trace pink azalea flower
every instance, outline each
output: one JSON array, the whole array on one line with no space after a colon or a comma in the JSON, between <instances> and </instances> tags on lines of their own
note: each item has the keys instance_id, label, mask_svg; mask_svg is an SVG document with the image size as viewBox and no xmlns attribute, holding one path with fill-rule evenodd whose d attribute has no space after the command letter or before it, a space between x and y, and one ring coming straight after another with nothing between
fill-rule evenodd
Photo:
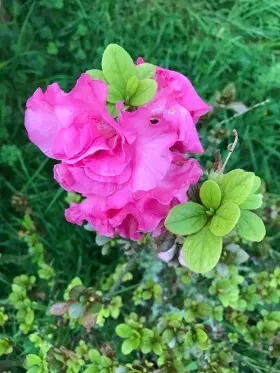
<instances>
[{"instance_id":1,"label":"pink azalea flower","mask_svg":"<svg viewBox=\"0 0 280 373\"><path fill-rule=\"evenodd\" d=\"M180 74L166 69L157 68L156 80L160 86L154 100L133 112L125 112L123 102L118 103L119 116L115 121L106 110L107 86L103 81L91 80L88 74L82 74L73 90L68 93L63 92L56 83L49 86L44 94L39 88L27 102L25 125L30 139L49 157L62 161L54 166L54 179L67 191L80 193L86 198L80 203L73 203L65 212L67 221L80 225L88 221L100 235L112 237L118 235L138 241L143 232L149 232L154 236L160 235L164 230L164 220L173 206L186 201L188 187L199 180L202 172L197 160L186 158L183 153L201 152L203 149L200 143L195 124L200 116L209 110L209 106L202 101L187 78Z\"/></svg>"},{"instance_id":2,"label":"pink azalea flower","mask_svg":"<svg viewBox=\"0 0 280 373\"><path fill-rule=\"evenodd\" d=\"M82 74L73 90L68 93L66 93L60 89L57 83L50 84L44 94L39 87L27 102L27 109L25 115L25 124L30 140L36 144L48 157L60 160L72 160L76 161L82 158L87 154L93 154L101 149L108 147L105 141L115 135L114 120L110 116L106 109L107 87L105 83L97 80L92 80L88 74Z\"/></svg>"}]
</instances>

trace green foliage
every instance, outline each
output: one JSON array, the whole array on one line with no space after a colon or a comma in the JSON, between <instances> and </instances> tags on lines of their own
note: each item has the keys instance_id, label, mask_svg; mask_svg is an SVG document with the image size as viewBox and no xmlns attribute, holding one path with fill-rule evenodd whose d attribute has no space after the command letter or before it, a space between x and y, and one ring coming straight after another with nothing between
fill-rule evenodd
<instances>
[{"instance_id":1,"label":"green foliage","mask_svg":"<svg viewBox=\"0 0 280 373\"><path fill-rule=\"evenodd\" d=\"M217 264L220 258L222 251L223 237L227 235L235 229L239 236L249 241L255 241L260 242L264 238L266 230L263 222L258 216L247 210L259 208L262 203L262 194L253 194L259 189L260 183L260 179L251 172L246 172L240 169L236 169L226 174L221 174L221 172L210 172L210 179L204 182L201 187L199 193L202 204L191 202L173 207L169 213L165 221L165 226L171 233L182 235L189 235L183 245L183 252L185 261L190 269L198 273L206 273L213 269Z\"/></svg>"},{"instance_id":2,"label":"green foliage","mask_svg":"<svg viewBox=\"0 0 280 373\"><path fill-rule=\"evenodd\" d=\"M209 225L206 225L202 230L195 234L188 237L185 241L183 246L183 250L184 258L189 268L195 272L200 273L205 273L214 268L218 261L220 257L222 250L222 238L215 235L211 232Z\"/></svg>"},{"instance_id":3,"label":"green foliage","mask_svg":"<svg viewBox=\"0 0 280 373\"><path fill-rule=\"evenodd\" d=\"M215 181L211 180L207 180L202 186L200 189L200 197L203 204L207 208L216 210L220 206L221 200L221 190L219 186Z\"/></svg>"},{"instance_id":4,"label":"green foliage","mask_svg":"<svg viewBox=\"0 0 280 373\"><path fill-rule=\"evenodd\" d=\"M240 169L230 171L230 172L222 176L219 183L222 193L222 197L223 201L231 201L239 205L243 203L247 199L250 194L253 187L254 179L255 175L251 172L246 172Z\"/></svg>"},{"instance_id":5,"label":"green foliage","mask_svg":"<svg viewBox=\"0 0 280 373\"><path fill-rule=\"evenodd\" d=\"M275 319L262 314L265 309L269 314L278 310L279 299L280 268L276 266L279 261L279 140L276 129L280 117L279 94L279 42L279 3L271 0L200 2L166 2L160 1L146 2L71 0L50 0L28 1L13 0L1 3L1 92L0 139L5 144L0 148L1 187L1 303L9 317L1 331L1 338L10 354L1 356L0 370L15 373L27 371L22 366L23 357L32 354L47 362L51 373L83 372L91 362L86 352L93 348L114 362L115 373L171 373L178 372L225 373L278 372L280 353L279 330L273 331ZM250 194L264 193L264 209L256 213L263 218L267 228L267 238L261 243L242 241L234 230L224 238L224 249L217 267L205 276L195 274L186 268L162 265L150 251L130 271L131 280L122 282L112 299L121 297L123 304L118 319L109 316L103 326L96 325L88 334L77 320L70 320L68 316L58 317L48 315L49 306L63 299L63 291L74 277L72 288L83 282L87 288L92 286L105 295L116 281L126 262L122 245L118 240L113 240L100 248L95 245L92 233L69 224L64 219L65 195L51 179L53 161L44 159L43 155L28 142L23 126L23 112L27 98L40 86L44 91L48 83L57 82L66 92L71 89L80 73L98 65L105 45L111 42L123 45L133 56L142 55L153 64L158 64L183 73L190 78L201 95L215 110L198 124L205 152L199 159L203 165L211 166L213 152L219 147L224 159L232 128L237 128L240 140L231 158L230 167L255 171L266 182L261 185L259 177ZM153 331L155 339L165 337L170 339L169 344L163 343L164 352L160 358L152 351L147 354L138 349L125 357L120 351L121 339L113 333L117 325L125 323L130 311L135 311L145 328ZM132 301L133 291L150 278L163 289L163 304L158 304L153 298L136 307ZM22 333L16 314L18 310L7 300L10 293L25 303L27 296L34 312L33 328L26 335ZM211 341L209 350L200 350L196 343L188 347L184 346L184 337L190 328L195 335L195 326L198 322ZM184 304L186 299L209 305L212 311L210 316L196 317L195 322L187 323L184 317L187 310ZM233 114L233 109L218 106L218 100L226 105L241 98L248 107L269 98L271 102L228 121ZM220 293L208 293L213 282L234 277L231 266L237 267L244 281L227 289L220 286ZM36 282L23 293L12 291L13 279L21 275L36 276ZM42 259L55 270L54 281L38 277L39 263ZM239 245L251 255L245 264L236 263L237 253L226 249L230 244ZM31 217L32 223L25 220L40 238L33 244L33 235L25 236L20 221L26 212ZM148 75L138 75L143 65L135 66L138 79L154 78L155 65ZM249 318L245 328L235 329L240 323L240 313ZM231 294L233 308L222 306L223 293L226 299ZM125 253L135 250L126 242ZM114 116L118 114L115 105L110 104ZM220 99L215 99L216 91L222 92ZM208 209L210 220L214 212ZM236 286L239 292L236 300ZM239 207L248 202L249 197Z\"/></svg>"},{"instance_id":6,"label":"green foliage","mask_svg":"<svg viewBox=\"0 0 280 373\"><path fill-rule=\"evenodd\" d=\"M249 241L255 241L259 242L264 238L266 231L263 221L255 214L249 211L245 210L244 209L241 213L240 219L238 222L237 229L237 233L243 238Z\"/></svg>"},{"instance_id":7,"label":"green foliage","mask_svg":"<svg viewBox=\"0 0 280 373\"><path fill-rule=\"evenodd\" d=\"M168 215L165 221L165 225L168 230L173 233L183 235L187 235L195 233L201 230L206 224L208 220L208 217L205 210L202 206L198 204L193 202L188 202L190 203L178 205L173 208Z\"/></svg>"},{"instance_id":8,"label":"green foliage","mask_svg":"<svg viewBox=\"0 0 280 373\"><path fill-rule=\"evenodd\" d=\"M108 86L107 110L115 117L118 113L115 104L122 101L125 103L125 109L141 106L152 100L156 93L157 89L157 85L156 81L152 79L155 73L155 68L152 64L146 63L141 65L135 66L131 57L125 49L116 44L109 44L105 50L102 57L102 71L96 69L86 70L93 80L103 80Z\"/></svg>"},{"instance_id":9,"label":"green foliage","mask_svg":"<svg viewBox=\"0 0 280 373\"><path fill-rule=\"evenodd\" d=\"M240 210L237 204L231 201L227 201L229 202L223 202L222 204L217 210L211 221L210 228L211 232L215 235L217 236L221 236L221 237L226 235L230 232L232 231L239 219L240 215Z\"/></svg>"}]
</instances>

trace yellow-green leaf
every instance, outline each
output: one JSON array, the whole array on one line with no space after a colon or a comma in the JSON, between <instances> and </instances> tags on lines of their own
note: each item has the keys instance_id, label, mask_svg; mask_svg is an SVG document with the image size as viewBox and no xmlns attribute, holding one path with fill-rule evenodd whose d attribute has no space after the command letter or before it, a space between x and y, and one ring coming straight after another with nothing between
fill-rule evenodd
<instances>
[{"instance_id":1,"label":"yellow-green leaf","mask_svg":"<svg viewBox=\"0 0 280 373\"><path fill-rule=\"evenodd\" d=\"M258 216L254 213L250 211L246 210L241 210L241 215L236 228L238 234L243 238L249 241L258 242L262 241L266 233L266 229L264 224L260 217Z\"/></svg>"},{"instance_id":2,"label":"yellow-green leaf","mask_svg":"<svg viewBox=\"0 0 280 373\"><path fill-rule=\"evenodd\" d=\"M171 232L175 234L183 235L187 235L192 234L197 232L205 226L209 218L203 206L193 202L189 202L187 203L178 205L172 208L167 217L165 221L165 227Z\"/></svg>"},{"instance_id":3,"label":"yellow-green leaf","mask_svg":"<svg viewBox=\"0 0 280 373\"><path fill-rule=\"evenodd\" d=\"M230 232L235 226L240 216L240 209L236 203L229 201L223 203L216 212L212 219L210 224L210 228L213 234L217 236L224 236Z\"/></svg>"},{"instance_id":4,"label":"yellow-green leaf","mask_svg":"<svg viewBox=\"0 0 280 373\"><path fill-rule=\"evenodd\" d=\"M216 210L220 205L221 201L221 191L219 186L215 181L211 180L208 180L203 183L201 188L200 191L200 197L203 204L205 206L208 208L212 208Z\"/></svg>"},{"instance_id":5,"label":"yellow-green leaf","mask_svg":"<svg viewBox=\"0 0 280 373\"><path fill-rule=\"evenodd\" d=\"M119 91L119 89L114 86L109 85L108 88L108 95L107 100L109 103L116 104L118 102L123 101L125 100L125 96Z\"/></svg>"},{"instance_id":6,"label":"yellow-green leaf","mask_svg":"<svg viewBox=\"0 0 280 373\"><path fill-rule=\"evenodd\" d=\"M135 93L131 98L129 102L131 105L136 106L140 106L145 104L153 99L156 93L157 89L157 82L151 79L145 79L140 81L137 89Z\"/></svg>"},{"instance_id":7,"label":"yellow-green leaf","mask_svg":"<svg viewBox=\"0 0 280 373\"><path fill-rule=\"evenodd\" d=\"M218 262L221 255L222 249L222 237L217 236L212 233L208 224L204 228L197 233L189 236L185 241L183 247L183 254L185 261L187 265L193 272L200 273L204 273L208 272L214 268Z\"/></svg>"},{"instance_id":8,"label":"yellow-green leaf","mask_svg":"<svg viewBox=\"0 0 280 373\"><path fill-rule=\"evenodd\" d=\"M135 67L132 59L125 49L120 46L116 44L109 44L105 50L102 59L102 71L106 79L109 84L116 87L121 93L123 96L125 93L126 85L128 80L131 76L135 75Z\"/></svg>"},{"instance_id":9,"label":"yellow-green leaf","mask_svg":"<svg viewBox=\"0 0 280 373\"><path fill-rule=\"evenodd\" d=\"M133 76L128 79L126 87L126 92L125 97L126 95L126 99L128 102L127 98L129 98L133 96L136 92L139 84L139 78L138 80L137 76Z\"/></svg>"},{"instance_id":10,"label":"yellow-green leaf","mask_svg":"<svg viewBox=\"0 0 280 373\"><path fill-rule=\"evenodd\" d=\"M234 202L239 205L245 201L251 193L255 177L254 173L250 172L246 172L240 169L236 169L224 175L219 183L222 193L222 201L230 201Z\"/></svg>"},{"instance_id":11,"label":"yellow-green leaf","mask_svg":"<svg viewBox=\"0 0 280 373\"><path fill-rule=\"evenodd\" d=\"M101 70L95 69L91 69L93 70L89 70L85 72L90 75L90 77L94 80L100 80L106 82L105 77Z\"/></svg>"},{"instance_id":12,"label":"yellow-green leaf","mask_svg":"<svg viewBox=\"0 0 280 373\"><path fill-rule=\"evenodd\" d=\"M255 175L253 186L251 192L252 193L254 193L258 191L261 185L261 179L257 176Z\"/></svg>"},{"instance_id":13,"label":"yellow-green leaf","mask_svg":"<svg viewBox=\"0 0 280 373\"><path fill-rule=\"evenodd\" d=\"M260 208L262 206L263 200L262 194L251 194L240 206L240 208L243 209L252 210Z\"/></svg>"},{"instance_id":14,"label":"yellow-green leaf","mask_svg":"<svg viewBox=\"0 0 280 373\"><path fill-rule=\"evenodd\" d=\"M144 64L137 65L136 68L136 73L139 80L151 78L155 75L156 70L155 66L149 63L142 63Z\"/></svg>"}]
</instances>

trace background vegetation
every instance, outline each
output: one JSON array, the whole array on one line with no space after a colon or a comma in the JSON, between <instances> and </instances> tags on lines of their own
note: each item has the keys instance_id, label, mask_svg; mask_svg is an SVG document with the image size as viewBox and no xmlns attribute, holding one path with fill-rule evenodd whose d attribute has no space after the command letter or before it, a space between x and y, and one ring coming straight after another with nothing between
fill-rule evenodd
<instances>
[{"instance_id":1,"label":"background vegetation","mask_svg":"<svg viewBox=\"0 0 280 373\"><path fill-rule=\"evenodd\" d=\"M39 311L35 324L44 326L54 320L44 313L56 299L62 299L62 294L71 280L78 276L86 286L96 286L97 280L106 278L123 259L123 251L116 247L111 255L103 256L100 249L95 243L93 233L69 224L64 220L64 210L67 205L66 193L59 188L52 177L52 161L47 159L28 140L23 126L25 102L37 87L45 88L47 84L56 81L68 91L82 72L99 65L104 47L111 41L123 45L133 57L143 56L147 61L180 71L189 77L202 97L217 108L218 94L231 82L236 88L236 100L250 107L269 98L269 102L230 121L225 120L233 115L234 111L218 107L213 114L200 122L199 129L206 152L201 158L202 164L210 166L213 159L214 149L219 147L223 155L231 139L231 130L236 127L241 140L230 162L230 168L242 168L253 171L265 181L264 185L266 206L263 212L267 222L268 236L264 243L249 248L251 257L246 266L245 273L265 271L272 273L279 256L279 245L280 135L279 131L280 117L280 59L280 2L273 0L235 0L195 1L137 0L133 1L113 0L94 1L90 0L10 0L0 2L0 45L1 51L0 74L0 121L1 212L0 221L1 245L0 268L1 295L0 306L4 306L10 317L1 331L3 337L8 335L14 347L13 356L19 357L32 352L32 347L18 329L19 321L9 299L14 277L22 274L37 275L38 257L42 248L34 248L21 230L32 232L32 223L25 219L23 224L24 215L31 215L38 235L37 239L44 247L44 260L51 268L39 266L42 271L39 276L42 281L32 296L39 304ZM280 372L279 364L269 358L269 351L262 357L245 349L237 353L248 357L249 364L240 372ZM59 336L59 344L74 349L72 342L84 337L83 329L75 330L65 329L63 336ZM138 287L145 272L144 268L136 270L131 286ZM102 340L110 340L116 323L103 328ZM222 104L230 102L235 93L232 85L224 94ZM94 336L94 345L99 337L99 331ZM4 354L3 361L14 359ZM22 368L13 367L15 373ZM54 283L53 278L52 268L55 272Z\"/></svg>"}]
</instances>

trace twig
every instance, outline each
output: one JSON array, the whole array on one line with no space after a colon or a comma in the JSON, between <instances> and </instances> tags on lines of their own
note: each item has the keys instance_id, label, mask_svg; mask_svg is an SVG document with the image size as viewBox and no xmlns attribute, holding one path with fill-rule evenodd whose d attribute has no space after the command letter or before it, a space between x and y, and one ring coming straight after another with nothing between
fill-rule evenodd
<instances>
[{"instance_id":1,"label":"twig","mask_svg":"<svg viewBox=\"0 0 280 373\"><path fill-rule=\"evenodd\" d=\"M230 122L236 118L245 114L253 110L270 102L269 98L268 100L267 98L265 101L258 103L250 107L245 111L244 111L241 113L237 113L231 117L223 120L216 125L221 125Z\"/></svg>"},{"instance_id":2,"label":"twig","mask_svg":"<svg viewBox=\"0 0 280 373\"><path fill-rule=\"evenodd\" d=\"M235 130L234 128L233 133L235 137L234 141L229 147L229 151L223 165L221 172L223 173L224 170L234 150L238 142L238 133L236 129Z\"/></svg>"},{"instance_id":3,"label":"twig","mask_svg":"<svg viewBox=\"0 0 280 373\"><path fill-rule=\"evenodd\" d=\"M120 286L124 277L129 271L133 265L136 261L138 257L138 253L135 253L135 254L131 256L130 260L128 261L119 277L113 285L107 294L104 298L106 300L110 300L116 291Z\"/></svg>"}]
</instances>

